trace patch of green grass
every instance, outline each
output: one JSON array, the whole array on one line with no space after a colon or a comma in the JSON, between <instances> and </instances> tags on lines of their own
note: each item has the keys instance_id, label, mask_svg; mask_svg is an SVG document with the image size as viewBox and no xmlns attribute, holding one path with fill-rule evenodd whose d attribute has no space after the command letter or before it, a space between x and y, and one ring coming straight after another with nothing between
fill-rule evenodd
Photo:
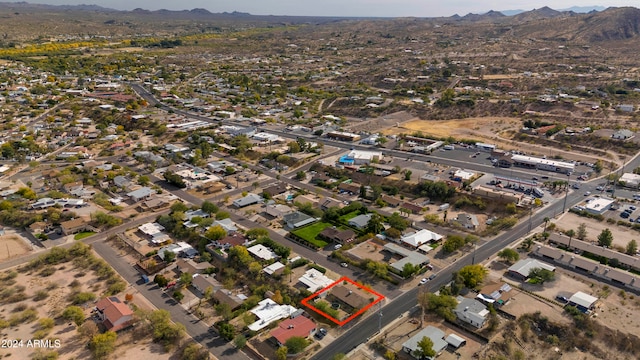
<instances>
[{"instance_id":1,"label":"patch of green grass","mask_svg":"<svg viewBox=\"0 0 640 360\"><path fill-rule=\"evenodd\" d=\"M303 239L316 246L321 248L327 246L328 242L318 239L317 238L318 234L328 227L332 226L331 224L323 222L318 222L302 228L296 230L291 233Z\"/></svg>"},{"instance_id":2,"label":"patch of green grass","mask_svg":"<svg viewBox=\"0 0 640 360\"><path fill-rule=\"evenodd\" d=\"M75 235L74 238L76 240L81 240L90 236L94 234L95 234L95 232L89 231L87 232L82 232Z\"/></svg>"},{"instance_id":3,"label":"patch of green grass","mask_svg":"<svg viewBox=\"0 0 640 360\"><path fill-rule=\"evenodd\" d=\"M340 221L346 223L350 220L354 218L360 214L359 211L353 211L349 213L348 213L339 217Z\"/></svg>"}]
</instances>

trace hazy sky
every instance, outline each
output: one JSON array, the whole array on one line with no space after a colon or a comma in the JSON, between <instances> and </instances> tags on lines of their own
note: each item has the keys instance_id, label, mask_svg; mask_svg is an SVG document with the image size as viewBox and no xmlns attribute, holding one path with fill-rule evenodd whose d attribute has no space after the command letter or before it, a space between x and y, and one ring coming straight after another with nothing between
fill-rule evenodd
<instances>
[{"instance_id":1,"label":"hazy sky","mask_svg":"<svg viewBox=\"0 0 640 360\"><path fill-rule=\"evenodd\" d=\"M376 16L393 17L406 16L425 17L448 16L455 14L464 15L468 13L482 13L492 10L511 10L518 9L529 10L546 6L556 9L568 8L575 5L579 6L596 5L608 7L639 6L640 2L636 0L593 0L586 3L581 0L421 0L185 0L179 1L171 0L33 0L27 0L32 3L44 3L57 5L90 4L96 4L105 7L123 10L130 10L136 8L155 10L159 9L180 10L196 8L204 8L212 12L230 12L235 11L246 12L257 15L295 15L328 16Z\"/></svg>"}]
</instances>

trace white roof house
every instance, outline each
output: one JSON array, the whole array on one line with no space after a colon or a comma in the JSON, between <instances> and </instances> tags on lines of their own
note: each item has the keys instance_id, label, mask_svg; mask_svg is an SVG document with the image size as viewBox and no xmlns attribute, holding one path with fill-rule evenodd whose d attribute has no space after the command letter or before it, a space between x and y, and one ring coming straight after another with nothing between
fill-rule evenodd
<instances>
[{"instance_id":1,"label":"white roof house","mask_svg":"<svg viewBox=\"0 0 640 360\"><path fill-rule=\"evenodd\" d=\"M306 286L308 291L315 292L332 284L334 281L315 269L309 269L300 277L298 281Z\"/></svg>"},{"instance_id":2,"label":"white roof house","mask_svg":"<svg viewBox=\"0 0 640 360\"><path fill-rule=\"evenodd\" d=\"M284 269L285 265L278 261L264 268L263 270L266 274L271 275L282 269Z\"/></svg>"},{"instance_id":3,"label":"white roof house","mask_svg":"<svg viewBox=\"0 0 640 360\"><path fill-rule=\"evenodd\" d=\"M445 340L447 343L455 348L458 348L466 343L465 339L457 335L452 333L445 338Z\"/></svg>"},{"instance_id":4,"label":"white roof house","mask_svg":"<svg viewBox=\"0 0 640 360\"><path fill-rule=\"evenodd\" d=\"M592 296L580 291L579 291L572 295L569 299L569 305L574 306L583 312L587 312L592 309L595 303L597 302L598 298Z\"/></svg>"},{"instance_id":5,"label":"white roof house","mask_svg":"<svg viewBox=\"0 0 640 360\"><path fill-rule=\"evenodd\" d=\"M153 237L155 235L161 233L165 230L164 226L154 222L155 223L147 223L143 224L138 227L138 230L145 235Z\"/></svg>"},{"instance_id":6,"label":"white roof house","mask_svg":"<svg viewBox=\"0 0 640 360\"><path fill-rule=\"evenodd\" d=\"M453 310L458 319L472 325L477 328L483 327L488 319L489 311L485 305L478 301L473 299L465 298L460 296L456 299L459 301L458 306Z\"/></svg>"},{"instance_id":7,"label":"white roof house","mask_svg":"<svg viewBox=\"0 0 640 360\"><path fill-rule=\"evenodd\" d=\"M266 261L278 258L278 256L269 248L261 244L257 244L247 249L248 252L256 257Z\"/></svg>"},{"instance_id":8,"label":"white roof house","mask_svg":"<svg viewBox=\"0 0 640 360\"><path fill-rule=\"evenodd\" d=\"M240 208L258 203L262 201L262 197L258 195L252 193L248 193L247 196L237 199L233 201L233 205L238 208Z\"/></svg>"},{"instance_id":9,"label":"white roof house","mask_svg":"<svg viewBox=\"0 0 640 360\"><path fill-rule=\"evenodd\" d=\"M260 301L256 307L250 310L250 312L257 316L258 320L247 327L253 331L258 331L266 327L271 323L281 319L289 317L297 311L297 308L289 305L279 305L271 299L265 299Z\"/></svg>"},{"instance_id":10,"label":"white roof house","mask_svg":"<svg viewBox=\"0 0 640 360\"><path fill-rule=\"evenodd\" d=\"M428 326L423 329L404 343L402 345L402 349L407 353L411 354L413 357L418 358L416 352L418 349L418 343L425 337L429 338L433 344L432 349L436 352L436 356L442 352L447 346L447 342L443 339L445 334L443 331L433 326ZM432 357L427 359L433 359Z\"/></svg>"},{"instance_id":11,"label":"white roof house","mask_svg":"<svg viewBox=\"0 0 640 360\"><path fill-rule=\"evenodd\" d=\"M509 274L515 277L520 279L525 280L529 277L530 271L535 268L540 268L555 272L555 267L546 263L540 261L532 258L527 258L517 262L508 269Z\"/></svg>"},{"instance_id":12,"label":"white roof house","mask_svg":"<svg viewBox=\"0 0 640 360\"><path fill-rule=\"evenodd\" d=\"M426 229L421 229L420 231L405 235L401 237L401 241L406 244L412 247L417 248L424 244L432 242L436 242L442 239L441 235Z\"/></svg>"}]
</instances>

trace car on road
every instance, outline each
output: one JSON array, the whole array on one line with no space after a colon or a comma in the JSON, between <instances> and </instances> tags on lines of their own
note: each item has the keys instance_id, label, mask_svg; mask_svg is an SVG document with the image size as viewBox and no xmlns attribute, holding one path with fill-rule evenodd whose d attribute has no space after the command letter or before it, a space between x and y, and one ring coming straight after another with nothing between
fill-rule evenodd
<instances>
[{"instance_id":1,"label":"car on road","mask_svg":"<svg viewBox=\"0 0 640 360\"><path fill-rule=\"evenodd\" d=\"M349 266L348 265L346 262L342 262L340 265L345 268Z\"/></svg>"},{"instance_id":2,"label":"car on road","mask_svg":"<svg viewBox=\"0 0 640 360\"><path fill-rule=\"evenodd\" d=\"M343 246L340 244L338 244L334 246L334 250L338 250Z\"/></svg>"},{"instance_id":3,"label":"car on road","mask_svg":"<svg viewBox=\"0 0 640 360\"><path fill-rule=\"evenodd\" d=\"M596 187L596 190L599 191L603 191L604 189L604 187L600 185Z\"/></svg>"},{"instance_id":4,"label":"car on road","mask_svg":"<svg viewBox=\"0 0 640 360\"><path fill-rule=\"evenodd\" d=\"M430 280L426 278L422 278L419 283L419 285L423 285L425 284Z\"/></svg>"},{"instance_id":5,"label":"car on road","mask_svg":"<svg viewBox=\"0 0 640 360\"><path fill-rule=\"evenodd\" d=\"M588 191L584 193L584 196L588 196L592 194L590 193L592 192Z\"/></svg>"},{"instance_id":6,"label":"car on road","mask_svg":"<svg viewBox=\"0 0 640 360\"><path fill-rule=\"evenodd\" d=\"M431 280L435 279L437 275L435 274L433 274L429 276L428 279Z\"/></svg>"},{"instance_id":7,"label":"car on road","mask_svg":"<svg viewBox=\"0 0 640 360\"><path fill-rule=\"evenodd\" d=\"M534 181L538 181L538 178L536 177L532 177L533 182Z\"/></svg>"},{"instance_id":8,"label":"car on road","mask_svg":"<svg viewBox=\"0 0 640 360\"><path fill-rule=\"evenodd\" d=\"M632 205L628 207L630 208L629 209L634 211L638 208L636 206Z\"/></svg>"}]
</instances>

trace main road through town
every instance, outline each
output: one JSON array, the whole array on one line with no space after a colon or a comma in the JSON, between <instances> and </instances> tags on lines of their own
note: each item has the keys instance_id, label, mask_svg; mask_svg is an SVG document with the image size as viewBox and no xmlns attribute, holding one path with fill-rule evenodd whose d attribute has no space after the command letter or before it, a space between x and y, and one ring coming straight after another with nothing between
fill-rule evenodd
<instances>
[{"instance_id":1,"label":"main road through town","mask_svg":"<svg viewBox=\"0 0 640 360\"><path fill-rule=\"evenodd\" d=\"M414 288L389 301L378 311L371 310L367 317L356 319L350 324L345 325L345 332L338 338L315 354L312 359L322 360L331 359L336 353L347 353L359 345L364 343L374 335L382 328L401 315L417 306L417 296L420 291L434 291L451 281L453 273L460 270L464 266L482 261L524 236L543 222L545 218L553 218L583 200L583 192L595 190L595 181L583 183L582 191L570 193L534 213L532 212L520 223L471 252L440 271L436 277L425 285ZM440 163L472 169L477 171L497 173L508 177L514 173L523 178L527 178L532 174L528 170L506 170L471 162L443 158L432 155L414 154L396 150L384 149L385 154L414 161L430 161L435 160ZM204 121L215 122L210 118L169 107L160 103L145 89L141 85L132 83L132 87L137 93L151 104L158 104L162 108L189 117ZM339 148L367 150L371 147L361 145L323 139L325 143ZM292 134L277 130L267 129L265 131L283 136L290 136ZM625 166L632 168L639 165L637 156ZM308 140L318 140L312 135L301 135ZM554 176L559 179L565 179L565 176ZM505 171L509 173L500 173Z\"/></svg>"}]
</instances>

